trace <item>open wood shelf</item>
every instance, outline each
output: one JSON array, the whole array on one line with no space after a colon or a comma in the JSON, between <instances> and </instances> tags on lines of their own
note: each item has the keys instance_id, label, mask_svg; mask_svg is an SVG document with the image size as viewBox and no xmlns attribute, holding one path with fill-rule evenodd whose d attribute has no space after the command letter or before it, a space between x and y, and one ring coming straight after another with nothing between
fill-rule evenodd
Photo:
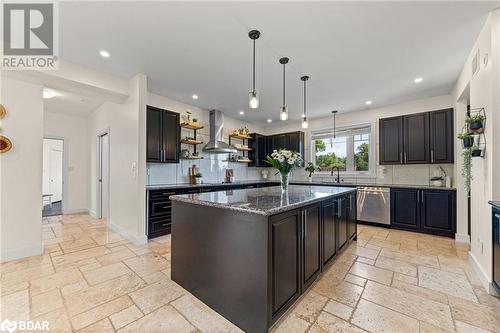
<instances>
[{"instance_id":1,"label":"open wood shelf","mask_svg":"<svg viewBox=\"0 0 500 333\"><path fill-rule=\"evenodd\" d=\"M252 151L252 149L250 148L237 147L233 146L236 150L241 151Z\"/></svg>"},{"instance_id":2,"label":"open wood shelf","mask_svg":"<svg viewBox=\"0 0 500 333\"><path fill-rule=\"evenodd\" d=\"M189 129L196 130L203 129L204 127L205 126L191 124L189 123L182 123L181 122L180 127Z\"/></svg>"},{"instance_id":3,"label":"open wood shelf","mask_svg":"<svg viewBox=\"0 0 500 333\"><path fill-rule=\"evenodd\" d=\"M236 163L249 163L253 161L249 160L224 160L225 162Z\"/></svg>"},{"instance_id":4,"label":"open wood shelf","mask_svg":"<svg viewBox=\"0 0 500 333\"><path fill-rule=\"evenodd\" d=\"M203 144L203 141L195 140L189 139L191 140L183 139L180 142L183 144L188 144L192 145Z\"/></svg>"},{"instance_id":5,"label":"open wood shelf","mask_svg":"<svg viewBox=\"0 0 500 333\"><path fill-rule=\"evenodd\" d=\"M251 137L246 135L232 133L228 135L230 136L228 137L240 139L242 140L246 140L251 139Z\"/></svg>"},{"instance_id":6,"label":"open wood shelf","mask_svg":"<svg viewBox=\"0 0 500 333\"><path fill-rule=\"evenodd\" d=\"M188 158L184 157L179 158L182 160L196 160L203 159L203 157L186 157Z\"/></svg>"}]
</instances>

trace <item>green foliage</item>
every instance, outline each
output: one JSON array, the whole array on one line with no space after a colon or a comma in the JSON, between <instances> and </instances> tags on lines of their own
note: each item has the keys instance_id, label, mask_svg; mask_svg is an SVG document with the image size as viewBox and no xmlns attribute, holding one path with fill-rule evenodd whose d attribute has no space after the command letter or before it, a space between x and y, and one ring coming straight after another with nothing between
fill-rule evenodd
<instances>
[{"instance_id":1,"label":"green foliage","mask_svg":"<svg viewBox=\"0 0 500 333\"><path fill-rule=\"evenodd\" d=\"M316 164L322 169L330 169L333 167L337 167L341 170L346 170L346 158L340 158L335 155L335 153L332 153L328 154L316 156Z\"/></svg>"},{"instance_id":2,"label":"green foliage","mask_svg":"<svg viewBox=\"0 0 500 333\"><path fill-rule=\"evenodd\" d=\"M464 178L464 187L467 192L470 192L471 180L473 179L471 170L472 164L472 152L473 148L464 148L462 154L463 158L463 162L462 175Z\"/></svg>"},{"instance_id":3,"label":"green foliage","mask_svg":"<svg viewBox=\"0 0 500 333\"><path fill-rule=\"evenodd\" d=\"M271 155L266 157L265 162L269 164L273 167L277 169L279 173L283 173L287 174L297 167L302 166L303 160L300 154L290 150L280 149L279 151L275 150Z\"/></svg>"},{"instance_id":4,"label":"green foliage","mask_svg":"<svg viewBox=\"0 0 500 333\"><path fill-rule=\"evenodd\" d=\"M318 166L315 166L312 162L308 162L307 166L305 167L305 171L309 173L309 177L312 177L312 175L315 171L319 171L322 169Z\"/></svg>"},{"instance_id":5,"label":"green foliage","mask_svg":"<svg viewBox=\"0 0 500 333\"><path fill-rule=\"evenodd\" d=\"M432 181L442 181L445 179L441 176L435 176L430 179Z\"/></svg>"},{"instance_id":6,"label":"green foliage","mask_svg":"<svg viewBox=\"0 0 500 333\"><path fill-rule=\"evenodd\" d=\"M202 177L202 173L196 173L195 176L197 178L201 178Z\"/></svg>"},{"instance_id":7,"label":"green foliage","mask_svg":"<svg viewBox=\"0 0 500 333\"><path fill-rule=\"evenodd\" d=\"M459 134L458 133L457 138L461 140L466 139L472 138L473 137L473 133L465 132L463 132Z\"/></svg>"},{"instance_id":8,"label":"green foliage","mask_svg":"<svg viewBox=\"0 0 500 333\"><path fill-rule=\"evenodd\" d=\"M470 116L465 119L466 123L478 122L482 123L483 122L485 118L482 114L478 113L477 113Z\"/></svg>"},{"instance_id":9,"label":"green foliage","mask_svg":"<svg viewBox=\"0 0 500 333\"><path fill-rule=\"evenodd\" d=\"M355 167L356 171L368 171L369 169L369 147L368 143L364 143L360 145L359 145L357 149L357 151L354 156Z\"/></svg>"},{"instance_id":10,"label":"green foliage","mask_svg":"<svg viewBox=\"0 0 500 333\"><path fill-rule=\"evenodd\" d=\"M316 139L315 142L315 147L316 153L325 151L326 149L326 145L324 141L319 139Z\"/></svg>"}]
</instances>

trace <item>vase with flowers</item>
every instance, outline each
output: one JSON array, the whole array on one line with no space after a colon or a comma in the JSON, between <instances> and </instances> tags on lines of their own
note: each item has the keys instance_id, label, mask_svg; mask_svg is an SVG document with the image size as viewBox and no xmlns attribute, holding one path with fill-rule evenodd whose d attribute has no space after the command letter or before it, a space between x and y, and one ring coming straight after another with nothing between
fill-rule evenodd
<instances>
[{"instance_id":1,"label":"vase with flowers","mask_svg":"<svg viewBox=\"0 0 500 333\"><path fill-rule=\"evenodd\" d=\"M278 170L277 174L280 173L281 183L281 188L282 192L287 192L288 189L289 177L291 171L296 168L302 166L303 160L301 155L294 151L283 149L278 150L274 150L270 156L267 156L265 161L273 167Z\"/></svg>"}]
</instances>

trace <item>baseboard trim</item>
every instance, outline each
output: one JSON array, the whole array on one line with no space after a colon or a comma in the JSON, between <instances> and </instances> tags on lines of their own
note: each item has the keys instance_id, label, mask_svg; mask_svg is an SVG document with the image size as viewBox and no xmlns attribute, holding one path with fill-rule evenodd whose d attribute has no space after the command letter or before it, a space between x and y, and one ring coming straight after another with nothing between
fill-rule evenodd
<instances>
[{"instance_id":1,"label":"baseboard trim","mask_svg":"<svg viewBox=\"0 0 500 333\"><path fill-rule=\"evenodd\" d=\"M130 234L128 231L117 225L108 220L107 223L108 228L117 233L131 242L136 245L142 245L147 244L148 239L146 235L138 236Z\"/></svg>"},{"instance_id":2,"label":"baseboard trim","mask_svg":"<svg viewBox=\"0 0 500 333\"><path fill-rule=\"evenodd\" d=\"M76 209L68 209L63 211L64 216L65 215L78 214L89 214L89 210L86 208L78 208Z\"/></svg>"},{"instance_id":3,"label":"baseboard trim","mask_svg":"<svg viewBox=\"0 0 500 333\"><path fill-rule=\"evenodd\" d=\"M94 211L93 210L89 210L88 212L91 217L95 219L97 218L97 213Z\"/></svg>"},{"instance_id":4,"label":"baseboard trim","mask_svg":"<svg viewBox=\"0 0 500 333\"><path fill-rule=\"evenodd\" d=\"M455 240L458 242L470 244L470 236L465 234L460 234L456 233L455 236Z\"/></svg>"},{"instance_id":5,"label":"baseboard trim","mask_svg":"<svg viewBox=\"0 0 500 333\"><path fill-rule=\"evenodd\" d=\"M472 252L467 253L469 254L469 262L478 276L480 280L482 285L489 294L494 295L498 295L497 291L496 290L492 283L487 276L480 265L475 257Z\"/></svg>"},{"instance_id":6,"label":"baseboard trim","mask_svg":"<svg viewBox=\"0 0 500 333\"><path fill-rule=\"evenodd\" d=\"M43 247L41 243L37 245L24 248L7 251L0 253L0 262L2 263L10 261L24 258L39 255L43 253Z\"/></svg>"}]
</instances>

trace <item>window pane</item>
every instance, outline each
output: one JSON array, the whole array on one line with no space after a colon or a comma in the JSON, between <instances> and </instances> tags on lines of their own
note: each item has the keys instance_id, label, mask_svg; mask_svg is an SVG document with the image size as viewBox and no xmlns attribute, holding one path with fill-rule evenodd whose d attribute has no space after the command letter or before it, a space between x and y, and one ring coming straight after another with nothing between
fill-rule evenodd
<instances>
[{"instance_id":1,"label":"window pane","mask_svg":"<svg viewBox=\"0 0 500 333\"><path fill-rule=\"evenodd\" d=\"M362 135L358 135L354 136L354 166L356 171L369 171L369 134L364 134Z\"/></svg>"},{"instance_id":2,"label":"window pane","mask_svg":"<svg viewBox=\"0 0 500 333\"><path fill-rule=\"evenodd\" d=\"M347 137L338 137L334 139L333 137L325 139L315 139L315 146L316 150L315 155L315 164L323 170L328 170L334 167L338 167L342 171L346 170L347 142Z\"/></svg>"}]
</instances>

